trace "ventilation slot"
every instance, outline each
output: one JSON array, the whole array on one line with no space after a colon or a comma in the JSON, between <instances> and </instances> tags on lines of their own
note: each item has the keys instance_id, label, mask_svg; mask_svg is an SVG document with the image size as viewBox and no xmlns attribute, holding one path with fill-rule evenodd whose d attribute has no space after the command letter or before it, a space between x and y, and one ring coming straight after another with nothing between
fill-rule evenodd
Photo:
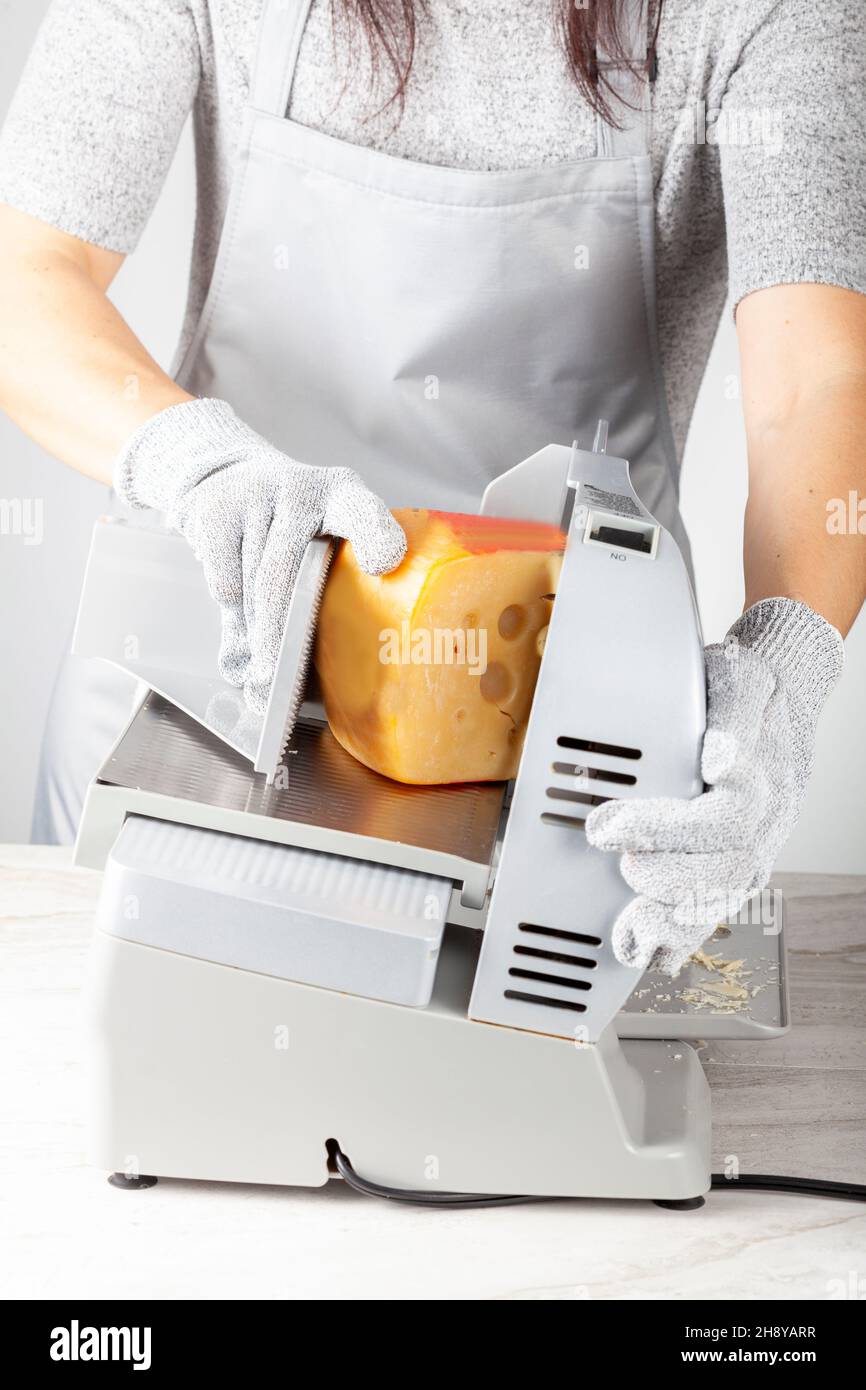
<instances>
[{"instance_id":1,"label":"ventilation slot","mask_svg":"<svg viewBox=\"0 0 866 1390\"><path fill-rule=\"evenodd\" d=\"M577 990L587 990L591 988L590 982L569 979L559 976L535 971L520 969L515 967L509 969L508 974L512 977L542 982Z\"/></svg>"},{"instance_id":2,"label":"ventilation slot","mask_svg":"<svg viewBox=\"0 0 866 1390\"><path fill-rule=\"evenodd\" d=\"M521 922L518 927L521 932L564 940L594 947L599 947L603 944L600 938L566 930L554 928L533 923Z\"/></svg>"},{"instance_id":3,"label":"ventilation slot","mask_svg":"<svg viewBox=\"0 0 866 1390\"><path fill-rule=\"evenodd\" d=\"M642 755L641 750L619 745L614 745L591 740L560 736L557 740L557 745L567 749L598 754L605 756L628 759L639 759Z\"/></svg>"},{"instance_id":4,"label":"ventilation slot","mask_svg":"<svg viewBox=\"0 0 866 1390\"><path fill-rule=\"evenodd\" d=\"M549 787L545 790L547 798L564 804L560 812L542 812L541 817L542 823L562 826L569 828L583 829L586 815L589 810L613 798L584 793L565 788ZM571 805L575 808L573 813L568 810Z\"/></svg>"},{"instance_id":5,"label":"ventilation slot","mask_svg":"<svg viewBox=\"0 0 866 1390\"><path fill-rule=\"evenodd\" d=\"M574 803L591 808L602 804L613 798L604 796L590 794L557 787L547 787L546 794L549 799Z\"/></svg>"},{"instance_id":6,"label":"ventilation slot","mask_svg":"<svg viewBox=\"0 0 866 1390\"><path fill-rule=\"evenodd\" d=\"M593 969L597 966L595 960L523 945L518 945L514 947L514 955L538 958L558 963L575 966L586 969Z\"/></svg>"},{"instance_id":7,"label":"ventilation slot","mask_svg":"<svg viewBox=\"0 0 866 1390\"><path fill-rule=\"evenodd\" d=\"M585 819L566 815L544 812L540 817L542 824L573 830L583 830L585 825Z\"/></svg>"},{"instance_id":8,"label":"ventilation slot","mask_svg":"<svg viewBox=\"0 0 866 1390\"><path fill-rule=\"evenodd\" d=\"M597 780L607 782L612 784L634 786L638 780L635 775L556 761L552 765L552 771L556 774L589 780Z\"/></svg>"},{"instance_id":9,"label":"ventilation slot","mask_svg":"<svg viewBox=\"0 0 866 1390\"><path fill-rule=\"evenodd\" d=\"M552 1008L567 1010L581 1013L586 1012L586 1005L572 1000L562 1000L515 990L506 990L503 995L506 999L541 1005Z\"/></svg>"}]
</instances>

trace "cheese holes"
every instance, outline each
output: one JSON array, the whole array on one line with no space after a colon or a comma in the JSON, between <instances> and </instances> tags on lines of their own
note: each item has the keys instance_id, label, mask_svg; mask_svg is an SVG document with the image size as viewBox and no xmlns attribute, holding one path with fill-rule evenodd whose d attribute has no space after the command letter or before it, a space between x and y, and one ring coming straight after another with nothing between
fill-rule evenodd
<instances>
[{"instance_id":1,"label":"cheese holes","mask_svg":"<svg viewBox=\"0 0 866 1390\"><path fill-rule=\"evenodd\" d=\"M500 704L508 699L513 691L514 682L512 674L502 662L491 662L480 678L480 692L483 699L491 703Z\"/></svg>"},{"instance_id":2,"label":"cheese holes","mask_svg":"<svg viewBox=\"0 0 866 1390\"><path fill-rule=\"evenodd\" d=\"M501 613L498 620L498 630L500 635L504 640L511 641L516 640L526 628L528 620L528 615L526 607L517 603L505 608Z\"/></svg>"}]
</instances>

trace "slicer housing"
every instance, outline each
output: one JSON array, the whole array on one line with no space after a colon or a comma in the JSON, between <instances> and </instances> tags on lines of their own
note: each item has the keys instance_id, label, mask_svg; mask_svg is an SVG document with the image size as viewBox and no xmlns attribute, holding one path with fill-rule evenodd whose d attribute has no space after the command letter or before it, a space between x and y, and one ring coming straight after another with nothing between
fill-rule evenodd
<instances>
[{"instance_id":1,"label":"slicer housing","mask_svg":"<svg viewBox=\"0 0 866 1390\"><path fill-rule=\"evenodd\" d=\"M305 705L283 759L288 777L271 785L251 766L261 732L209 728L208 702L175 699L184 684L183 642L176 643L171 681L157 680L90 788L76 850L77 862L107 869L92 957L87 1010L91 1048L93 1161L107 1169L175 1177L314 1186L329 1178L327 1143L334 1140L362 1176L403 1189L692 1200L710 1186L710 1097L697 1055L670 1037L774 1035L786 1027L782 934L754 940L772 961L760 1020L730 1023L681 1006L646 1010L637 1000L654 987L612 957L610 927L629 894L614 857L590 849L581 826L586 810L600 795L698 794L704 694L700 633L688 575L675 543L635 497L624 460L552 444L492 483L481 506L489 513L560 523L573 495L565 561L516 783L413 788L390 782L360 765L338 746L312 704ZM99 647L102 581L92 564L80 641ZM181 612L204 612L196 574L181 561ZM127 553L113 536L111 578L142 565L130 527ZM135 629L114 598L109 629L115 636ZM213 679L202 642L189 678Z\"/></svg>"}]
</instances>

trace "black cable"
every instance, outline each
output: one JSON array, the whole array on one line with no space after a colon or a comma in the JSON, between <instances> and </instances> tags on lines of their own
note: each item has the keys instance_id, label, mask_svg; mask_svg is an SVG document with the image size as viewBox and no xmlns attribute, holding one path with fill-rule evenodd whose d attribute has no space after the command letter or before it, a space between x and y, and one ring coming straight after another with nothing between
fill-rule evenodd
<instances>
[{"instance_id":1,"label":"black cable","mask_svg":"<svg viewBox=\"0 0 866 1390\"><path fill-rule=\"evenodd\" d=\"M711 1187L715 1190L728 1189L765 1190L823 1196L833 1196L866 1202L866 1185L811 1178L772 1175L750 1174L731 1179L722 1174L712 1174Z\"/></svg>"},{"instance_id":2,"label":"black cable","mask_svg":"<svg viewBox=\"0 0 866 1390\"><path fill-rule=\"evenodd\" d=\"M532 1203L560 1200L554 1196L500 1195L427 1191L393 1188L379 1184L358 1175L338 1146L333 1145L331 1152L337 1171L350 1188L364 1195L382 1198L399 1203L456 1210ZM805 1195L830 1196L866 1202L866 1185L798 1177L752 1174L734 1179L727 1178L724 1174L712 1174L711 1189L791 1192Z\"/></svg>"},{"instance_id":3,"label":"black cable","mask_svg":"<svg viewBox=\"0 0 866 1390\"><path fill-rule=\"evenodd\" d=\"M352 1189L366 1196L383 1198L399 1203L453 1209L461 1209L523 1204L556 1199L544 1197L512 1195L473 1194L391 1188L361 1177L354 1170L348 1160L339 1148L333 1147L332 1154L338 1173Z\"/></svg>"}]
</instances>

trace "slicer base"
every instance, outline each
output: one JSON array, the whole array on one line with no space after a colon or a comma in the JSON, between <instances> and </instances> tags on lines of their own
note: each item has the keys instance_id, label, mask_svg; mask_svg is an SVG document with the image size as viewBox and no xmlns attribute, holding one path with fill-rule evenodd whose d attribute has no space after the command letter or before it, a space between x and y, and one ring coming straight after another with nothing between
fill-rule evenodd
<instances>
[{"instance_id":1,"label":"slicer base","mask_svg":"<svg viewBox=\"0 0 866 1390\"><path fill-rule=\"evenodd\" d=\"M467 1020L466 1011L474 964L471 933L457 927L447 934L432 1002L423 1011L315 988L130 942L96 932L91 963L88 1008L93 1046L91 1160L104 1169L192 1179L316 1187L329 1181L327 1141L334 1138L363 1174L386 1186L447 1191L677 1200L708 1190L710 1181L710 1115L708 1086L692 1049L666 1041L619 1041L610 1028L593 1046Z\"/></svg>"}]
</instances>

